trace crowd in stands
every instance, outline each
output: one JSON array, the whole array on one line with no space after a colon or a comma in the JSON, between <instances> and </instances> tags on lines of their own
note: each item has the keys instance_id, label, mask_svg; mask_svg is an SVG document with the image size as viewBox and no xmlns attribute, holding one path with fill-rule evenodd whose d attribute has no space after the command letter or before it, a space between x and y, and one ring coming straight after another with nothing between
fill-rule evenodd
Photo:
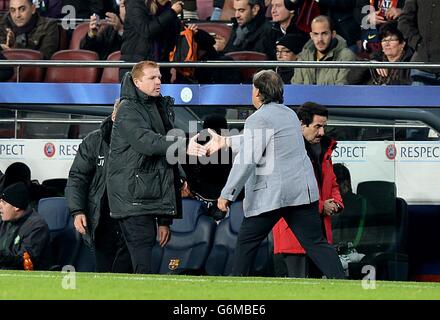
<instances>
[{"instance_id":1,"label":"crowd in stands","mask_svg":"<svg viewBox=\"0 0 440 320\"><path fill-rule=\"evenodd\" d=\"M154 0L146 2L142 0L129 0L127 6L125 0L102 1L54 0L12 0L0 2L0 9L4 12L0 21L0 59L14 59L2 53L9 50L22 48L40 51L44 59L50 59L56 51L69 48L95 51L103 61L112 53L120 51L120 59L129 62L148 60L163 62L170 61L170 52L186 44L177 40L186 26L191 25L194 38L190 44L196 53L190 58L180 56L180 61L231 60L230 52L255 51L265 55L264 60L346 61L363 60L399 62L414 61L435 63L440 61L439 53L440 1L400 0L235 0L214 1L207 9L204 1L182 1ZM373 69L369 70L355 69L338 70L299 68L295 70L281 70L285 83L302 84L404 84L417 83L438 84L440 73L436 70ZM222 77L222 73L214 68L206 72L176 77L176 69L162 71L164 83L229 83L244 80L235 78ZM63 18L76 18L79 22L75 30L66 30L61 27ZM210 31L210 25L216 22L227 30L227 35ZM11 80L11 70L3 67L0 74L1 81ZM290 45L281 50L277 48L279 40ZM127 70L121 68L119 81ZM81 29L81 35L71 35ZM293 53L295 57L286 58ZM86 23L88 27L80 27Z\"/></svg>"}]
</instances>

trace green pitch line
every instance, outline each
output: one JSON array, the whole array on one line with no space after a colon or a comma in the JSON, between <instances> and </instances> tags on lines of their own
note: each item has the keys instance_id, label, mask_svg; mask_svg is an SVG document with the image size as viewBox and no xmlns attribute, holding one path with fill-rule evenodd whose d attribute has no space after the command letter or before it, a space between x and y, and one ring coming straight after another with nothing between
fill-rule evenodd
<instances>
[{"instance_id":1,"label":"green pitch line","mask_svg":"<svg viewBox=\"0 0 440 320\"><path fill-rule=\"evenodd\" d=\"M440 299L440 283L402 282L376 281L376 289L363 289L361 281L349 280L293 279L284 278L228 277L185 276L169 275L144 275L77 273L73 282L73 273L46 272L0 271L0 299L129 299L170 300L177 299L223 300L228 299L246 300L299 299L402 299Z\"/></svg>"}]
</instances>

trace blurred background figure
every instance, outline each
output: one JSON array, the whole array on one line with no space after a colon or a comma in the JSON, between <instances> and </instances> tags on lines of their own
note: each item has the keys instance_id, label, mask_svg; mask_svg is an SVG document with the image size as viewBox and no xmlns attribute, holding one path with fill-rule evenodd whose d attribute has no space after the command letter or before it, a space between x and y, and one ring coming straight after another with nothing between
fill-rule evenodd
<instances>
[{"instance_id":1,"label":"blurred background figure","mask_svg":"<svg viewBox=\"0 0 440 320\"><path fill-rule=\"evenodd\" d=\"M278 61L297 61L298 57L298 54L302 51L303 47L307 41L304 37L298 34L287 34L276 42L276 56ZM283 80L284 84L289 84L294 74L294 67L277 67L276 72L280 75Z\"/></svg>"}]
</instances>

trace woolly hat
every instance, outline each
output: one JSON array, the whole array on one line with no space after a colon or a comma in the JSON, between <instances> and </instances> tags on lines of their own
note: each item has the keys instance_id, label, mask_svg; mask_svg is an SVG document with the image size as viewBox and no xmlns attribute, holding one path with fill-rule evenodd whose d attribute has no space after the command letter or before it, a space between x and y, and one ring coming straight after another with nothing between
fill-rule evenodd
<instances>
[{"instance_id":1,"label":"woolly hat","mask_svg":"<svg viewBox=\"0 0 440 320\"><path fill-rule=\"evenodd\" d=\"M3 200L13 206L22 209L26 209L28 206L30 201L30 197L28 189L23 182L18 182L6 187L0 197Z\"/></svg>"},{"instance_id":2,"label":"woolly hat","mask_svg":"<svg viewBox=\"0 0 440 320\"><path fill-rule=\"evenodd\" d=\"M282 37L279 41L276 42L276 45L281 45L287 48L297 55L301 52L304 46L307 41L303 36L296 34L286 34L286 35Z\"/></svg>"}]
</instances>

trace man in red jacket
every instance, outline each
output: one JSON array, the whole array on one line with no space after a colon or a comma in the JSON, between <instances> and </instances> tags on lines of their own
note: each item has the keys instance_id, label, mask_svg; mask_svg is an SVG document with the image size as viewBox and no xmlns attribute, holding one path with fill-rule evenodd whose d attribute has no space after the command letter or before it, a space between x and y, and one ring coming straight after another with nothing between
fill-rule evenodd
<instances>
[{"instance_id":1,"label":"man in red jacket","mask_svg":"<svg viewBox=\"0 0 440 320\"><path fill-rule=\"evenodd\" d=\"M311 102L306 102L296 111L301 124L307 152L312 163L319 188L320 195L319 204L319 210L323 223L323 230L329 243L332 244L332 239L331 216L340 212L343 208L343 204L339 189L333 169L331 157L332 152L336 147L336 141L326 136L324 130L327 123L328 115L328 111L324 106ZM285 264L288 277L303 278L310 276L309 268L311 261L307 258L306 253L284 220L282 219L273 227L274 248L274 252L276 256L276 265L279 262Z\"/></svg>"}]
</instances>

